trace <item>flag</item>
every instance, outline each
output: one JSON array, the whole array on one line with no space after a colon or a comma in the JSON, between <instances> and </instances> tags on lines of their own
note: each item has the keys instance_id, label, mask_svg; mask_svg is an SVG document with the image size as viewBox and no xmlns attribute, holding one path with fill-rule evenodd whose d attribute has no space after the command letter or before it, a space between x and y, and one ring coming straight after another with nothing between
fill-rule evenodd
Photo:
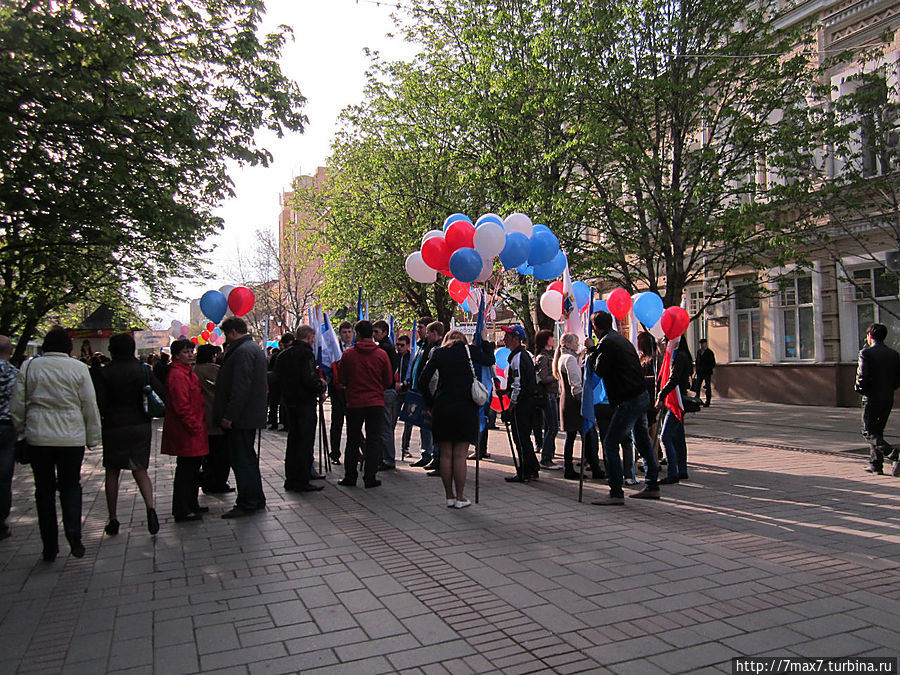
<instances>
[{"instance_id":1,"label":"flag","mask_svg":"<svg viewBox=\"0 0 900 675\"><path fill-rule=\"evenodd\" d=\"M358 288L357 316L357 321L363 320L364 317L363 312L363 306L362 301L363 289L361 285Z\"/></svg>"},{"instance_id":2,"label":"flag","mask_svg":"<svg viewBox=\"0 0 900 675\"><path fill-rule=\"evenodd\" d=\"M414 319L410 335L410 356L407 367L407 370L403 379L410 382L413 364L415 360L417 352L416 329L417 323Z\"/></svg>"},{"instance_id":3,"label":"flag","mask_svg":"<svg viewBox=\"0 0 900 675\"><path fill-rule=\"evenodd\" d=\"M395 339L395 328L394 319L393 315L389 315L388 319L389 329L389 340L391 344L395 344L396 340Z\"/></svg>"},{"instance_id":4,"label":"flag","mask_svg":"<svg viewBox=\"0 0 900 675\"><path fill-rule=\"evenodd\" d=\"M582 405L581 411L583 424L582 432L585 436L596 425L595 412L595 405L608 402L605 386L603 381L590 367L586 359L584 369L583 378Z\"/></svg>"},{"instance_id":5,"label":"flag","mask_svg":"<svg viewBox=\"0 0 900 675\"><path fill-rule=\"evenodd\" d=\"M585 338L583 326L578 309L569 268L567 264L563 274L563 311L562 320L564 324L565 332L578 335L582 344Z\"/></svg>"},{"instance_id":6,"label":"flag","mask_svg":"<svg viewBox=\"0 0 900 675\"><path fill-rule=\"evenodd\" d=\"M486 412L491 402L493 383L492 368L474 364L475 374L488 391L488 399L484 406L480 407L479 412L479 428L482 433L486 428ZM484 294L482 293L479 300L478 316L476 322L475 333L473 337L473 346L480 347L482 343L482 334L485 324L485 317Z\"/></svg>"},{"instance_id":7,"label":"flag","mask_svg":"<svg viewBox=\"0 0 900 675\"><path fill-rule=\"evenodd\" d=\"M669 380L679 340L675 339L668 342L659 375L660 389ZM683 421L683 411L684 407L681 397L680 387L676 386L665 398L665 407L673 413L679 421Z\"/></svg>"},{"instance_id":8,"label":"flag","mask_svg":"<svg viewBox=\"0 0 900 675\"><path fill-rule=\"evenodd\" d=\"M590 338L592 337L592 327L591 316L593 312L594 300L594 288L592 285L590 288L590 301L587 312L587 337Z\"/></svg>"},{"instance_id":9,"label":"flag","mask_svg":"<svg viewBox=\"0 0 900 675\"><path fill-rule=\"evenodd\" d=\"M317 331L317 357L319 365L326 377L330 377L333 367L333 363L341 359L341 351L337 336L327 313L322 312L322 320Z\"/></svg>"}]
</instances>

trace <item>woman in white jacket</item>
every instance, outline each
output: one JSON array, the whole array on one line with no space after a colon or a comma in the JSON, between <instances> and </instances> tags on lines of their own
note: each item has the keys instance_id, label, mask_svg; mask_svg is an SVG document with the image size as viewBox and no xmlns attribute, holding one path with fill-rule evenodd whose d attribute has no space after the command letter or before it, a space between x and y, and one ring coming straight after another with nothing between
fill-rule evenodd
<instances>
[{"instance_id":1,"label":"woman in white jacket","mask_svg":"<svg viewBox=\"0 0 900 675\"><path fill-rule=\"evenodd\" d=\"M64 530L73 556L80 558L86 553L81 540L81 521L82 499L80 472L86 446L98 446L101 441L101 423L94 390L87 365L71 357L72 342L64 328L56 326L47 333L42 346L43 356L25 363L18 376L11 403L11 412L17 432L27 440L35 486L35 499L43 548L43 560L53 562L58 552L58 529L55 492L59 490Z\"/></svg>"}]
</instances>

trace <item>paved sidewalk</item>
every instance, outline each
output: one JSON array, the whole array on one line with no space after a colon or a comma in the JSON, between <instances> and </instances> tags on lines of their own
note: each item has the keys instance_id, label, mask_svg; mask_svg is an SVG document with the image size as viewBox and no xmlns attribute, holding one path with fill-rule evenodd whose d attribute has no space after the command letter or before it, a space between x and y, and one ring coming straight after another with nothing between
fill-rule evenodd
<instances>
[{"instance_id":1,"label":"paved sidewalk","mask_svg":"<svg viewBox=\"0 0 900 675\"><path fill-rule=\"evenodd\" d=\"M384 484L376 490L335 486L342 473L331 473L324 492L296 497L281 490L284 433L263 432L262 461L269 512L233 522L218 518L234 499L200 498L212 510L202 522L174 525L170 516L172 458L155 456L153 471L163 525L157 538L148 536L143 508L133 482L123 478L118 537L103 536L105 514L99 453L88 457L83 476L86 557L78 561L63 552L54 564L42 563L28 472L17 466L11 538L0 543L0 673L77 672L424 673L628 673L731 672L730 658L739 655L898 655L895 625L900 609L900 479L865 475L863 459L838 453L845 440L860 449L856 412L716 401L688 421L689 443L690 482L666 487L659 503L629 500L625 507L593 507L587 502L606 491L598 481L585 483L585 504L577 503L577 484L545 471L538 483L515 485L502 481L510 460L504 432L490 432L491 460L481 463L480 504L464 510L446 509L439 480L407 466L381 475ZM833 450L831 455L770 448L765 444Z\"/></svg>"}]
</instances>

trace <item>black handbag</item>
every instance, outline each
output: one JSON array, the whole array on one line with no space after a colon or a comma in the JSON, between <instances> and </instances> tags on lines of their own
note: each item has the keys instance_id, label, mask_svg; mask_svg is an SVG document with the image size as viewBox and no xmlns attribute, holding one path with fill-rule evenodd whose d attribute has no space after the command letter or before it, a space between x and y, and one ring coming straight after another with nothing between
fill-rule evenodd
<instances>
[{"instance_id":1,"label":"black handbag","mask_svg":"<svg viewBox=\"0 0 900 675\"><path fill-rule=\"evenodd\" d=\"M160 418L165 416L165 403L153 389L150 383L150 368L145 364L141 364L144 370L145 382L142 393L143 409L148 418Z\"/></svg>"},{"instance_id":2,"label":"black handbag","mask_svg":"<svg viewBox=\"0 0 900 675\"><path fill-rule=\"evenodd\" d=\"M699 411L702 407L702 401L699 396L687 395L682 395L682 402L685 413L694 413Z\"/></svg>"}]
</instances>

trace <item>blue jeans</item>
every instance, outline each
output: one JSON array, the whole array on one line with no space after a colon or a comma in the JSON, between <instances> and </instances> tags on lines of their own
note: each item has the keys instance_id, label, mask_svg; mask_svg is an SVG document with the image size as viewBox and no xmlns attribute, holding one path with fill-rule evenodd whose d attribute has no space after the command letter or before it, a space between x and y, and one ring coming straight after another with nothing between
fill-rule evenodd
<instances>
[{"instance_id":1,"label":"blue jeans","mask_svg":"<svg viewBox=\"0 0 900 675\"><path fill-rule=\"evenodd\" d=\"M11 511L12 495L12 480L15 463L15 455L16 431L12 425L0 425L0 531L6 526L6 521Z\"/></svg>"},{"instance_id":2,"label":"blue jeans","mask_svg":"<svg viewBox=\"0 0 900 675\"><path fill-rule=\"evenodd\" d=\"M546 396L546 403L544 409L544 429L540 461L543 463L550 462L554 459L556 438L559 428L559 398L558 394L548 392Z\"/></svg>"},{"instance_id":3,"label":"blue jeans","mask_svg":"<svg viewBox=\"0 0 900 675\"><path fill-rule=\"evenodd\" d=\"M669 478L687 477L687 451L684 426L669 409L664 419L662 427L661 438L667 461L668 467L667 474Z\"/></svg>"},{"instance_id":4,"label":"blue jeans","mask_svg":"<svg viewBox=\"0 0 900 675\"><path fill-rule=\"evenodd\" d=\"M259 467L259 461L256 455L254 444L258 429L237 429L233 428L225 431L225 437L232 469L237 486L237 498L234 505L246 510L252 511L264 508L266 504L266 499L264 495Z\"/></svg>"},{"instance_id":5,"label":"blue jeans","mask_svg":"<svg viewBox=\"0 0 900 675\"><path fill-rule=\"evenodd\" d=\"M433 436L431 428L420 427L420 437L422 448L422 457L432 461L439 460L439 446L433 442Z\"/></svg>"},{"instance_id":6,"label":"blue jeans","mask_svg":"<svg viewBox=\"0 0 900 675\"><path fill-rule=\"evenodd\" d=\"M646 489L657 490L659 466L652 451L647 424L646 411L649 405L649 394L645 391L637 396L615 406L603 443L604 454L607 467L610 497L623 497L623 468L618 446L633 432L635 444L639 453L647 461Z\"/></svg>"},{"instance_id":7,"label":"blue jeans","mask_svg":"<svg viewBox=\"0 0 900 675\"><path fill-rule=\"evenodd\" d=\"M384 391L384 418L382 430L382 454L381 461L385 464L391 466L395 465L395 454L396 456L394 433L394 424L396 416L395 412L397 396L395 389L391 388Z\"/></svg>"}]
</instances>

